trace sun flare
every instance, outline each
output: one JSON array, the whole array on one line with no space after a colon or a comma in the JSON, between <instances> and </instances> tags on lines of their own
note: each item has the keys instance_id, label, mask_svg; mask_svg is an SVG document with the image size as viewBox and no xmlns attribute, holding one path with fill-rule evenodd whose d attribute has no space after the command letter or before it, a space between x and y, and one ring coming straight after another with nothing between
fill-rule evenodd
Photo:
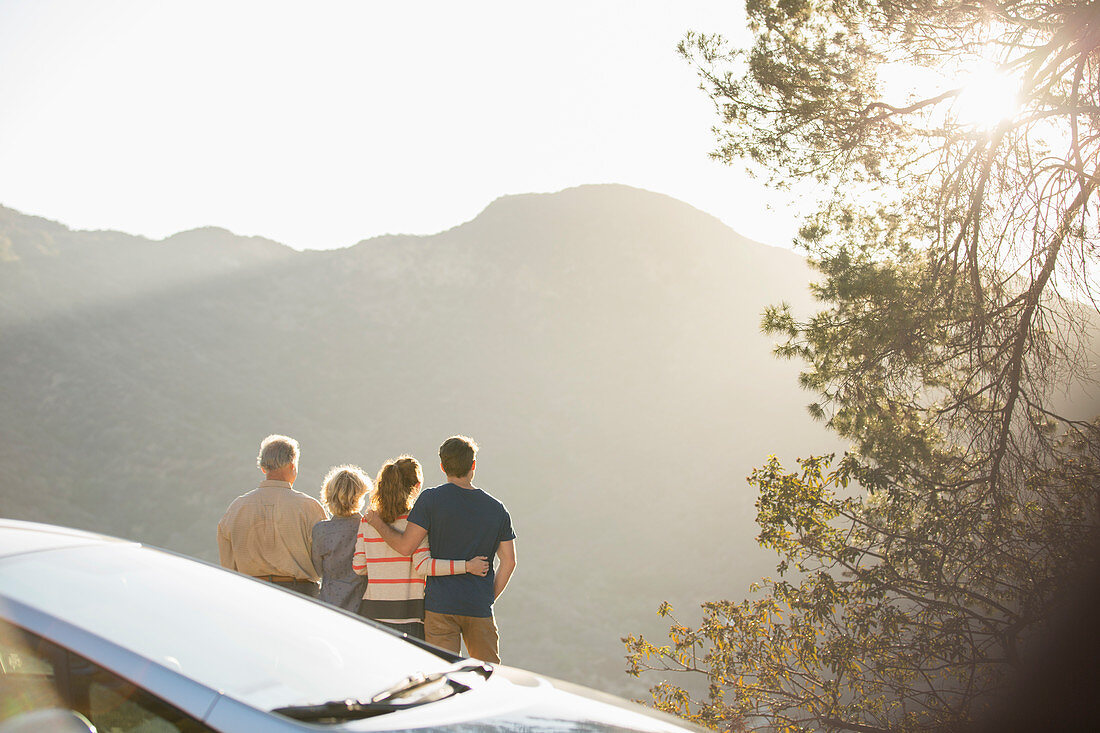
<instances>
[{"instance_id":1,"label":"sun flare","mask_svg":"<svg viewBox=\"0 0 1100 733\"><path fill-rule=\"evenodd\" d=\"M947 94L947 104L937 105L938 115L945 116L941 123L949 121L955 124L980 130L991 130L1004 121L1012 118L1018 112L1020 103L1020 78L1003 73L995 64L983 60L965 69L948 69L900 63L886 65L879 70L883 93L892 106L902 107Z\"/></svg>"},{"instance_id":2,"label":"sun flare","mask_svg":"<svg viewBox=\"0 0 1100 733\"><path fill-rule=\"evenodd\" d=\"M966 76L964 85L954 105L954 111L960 124L984 129L990 129L1011 118L1019 109L1019 79L1000 72L993 68L981 68Z\"/></svg>"}]
</instances>

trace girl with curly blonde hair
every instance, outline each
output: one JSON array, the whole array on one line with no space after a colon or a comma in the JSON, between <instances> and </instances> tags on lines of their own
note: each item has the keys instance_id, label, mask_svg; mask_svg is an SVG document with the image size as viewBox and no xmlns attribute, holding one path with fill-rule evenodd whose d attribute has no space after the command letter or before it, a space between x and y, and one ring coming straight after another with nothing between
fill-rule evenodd
<instances>
[{"instance_id":1,"label":"girl with curly blonde hair","mask_svg":"<svg viewBox=\"0 0 1100 733\"><path fill-rule=\"evenodd\" d=\"M359 602L365 589L365 579L352 572L352 558L365 496L371 487L371 481L358 466L347 464L331 468L323 482L320 494L321 502L331 517L318 523L312 527L311 557L315 568L321 577L320 600L353 612L357 611Z\"/></svg>"}]
</instances>

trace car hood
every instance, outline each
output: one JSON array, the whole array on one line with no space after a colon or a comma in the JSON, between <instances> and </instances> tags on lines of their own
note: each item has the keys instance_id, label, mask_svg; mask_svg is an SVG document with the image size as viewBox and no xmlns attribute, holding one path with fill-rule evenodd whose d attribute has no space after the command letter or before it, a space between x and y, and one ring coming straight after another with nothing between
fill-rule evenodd
<instances>
[{"instance_id":1,"label":"car hood","mask_svg":"<svg viewBox=\"0 0 1100 733\"><path fill-rule=\"evenodd\" d=\"M455 733L530 733L534 732L567 733L679 733L705 730L685 721L620 698L576 685L497 664L492 675L485 684L449 699L400 713L346 723L343 730L421 731L429 727L437 731L451 731Z\"/></svg>"}]
</instances>

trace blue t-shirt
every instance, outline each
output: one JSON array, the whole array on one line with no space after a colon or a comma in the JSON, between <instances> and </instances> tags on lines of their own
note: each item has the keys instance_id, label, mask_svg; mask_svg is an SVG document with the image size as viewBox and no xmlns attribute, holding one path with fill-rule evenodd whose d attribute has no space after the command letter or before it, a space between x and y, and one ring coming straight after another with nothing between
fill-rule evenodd
<instances>
[{"instance_id":1,"label":"blue t-shirt","mask_svg":"<svg viewBox=\"0 0 1100 733\"><path fill-rule=\"evenodd\" d=\"M427 530L431 557L439 559L467 560L477 556L486 556L491 567L485 577L469 574L428 577L425 594L425 609L437 613L481 617L492 616L494 577L492 562L500 543L514 539L515 535L507 509L501 502L480 489L466 489L450 483L422 491L408 517L408 521Z\"/></svg>"}]
</instances>

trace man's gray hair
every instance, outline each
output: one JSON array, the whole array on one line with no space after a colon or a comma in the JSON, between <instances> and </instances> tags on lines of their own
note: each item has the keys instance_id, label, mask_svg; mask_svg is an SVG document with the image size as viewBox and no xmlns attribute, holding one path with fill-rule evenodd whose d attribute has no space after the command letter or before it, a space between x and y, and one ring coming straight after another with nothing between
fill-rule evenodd
<instances>
[{"instance_id":1,"label":"man's gray hair","mask_svg":"<svg viewBox=\"0 0 1100 733\"><path fill-rule=\"evenodd\" d=\"M282 435L272 434L262 441L257 459L257 465L265 474L292 464L297 465L299 460L300 450L298 442L292 438Z\"/></svg>"}]
</instances>

